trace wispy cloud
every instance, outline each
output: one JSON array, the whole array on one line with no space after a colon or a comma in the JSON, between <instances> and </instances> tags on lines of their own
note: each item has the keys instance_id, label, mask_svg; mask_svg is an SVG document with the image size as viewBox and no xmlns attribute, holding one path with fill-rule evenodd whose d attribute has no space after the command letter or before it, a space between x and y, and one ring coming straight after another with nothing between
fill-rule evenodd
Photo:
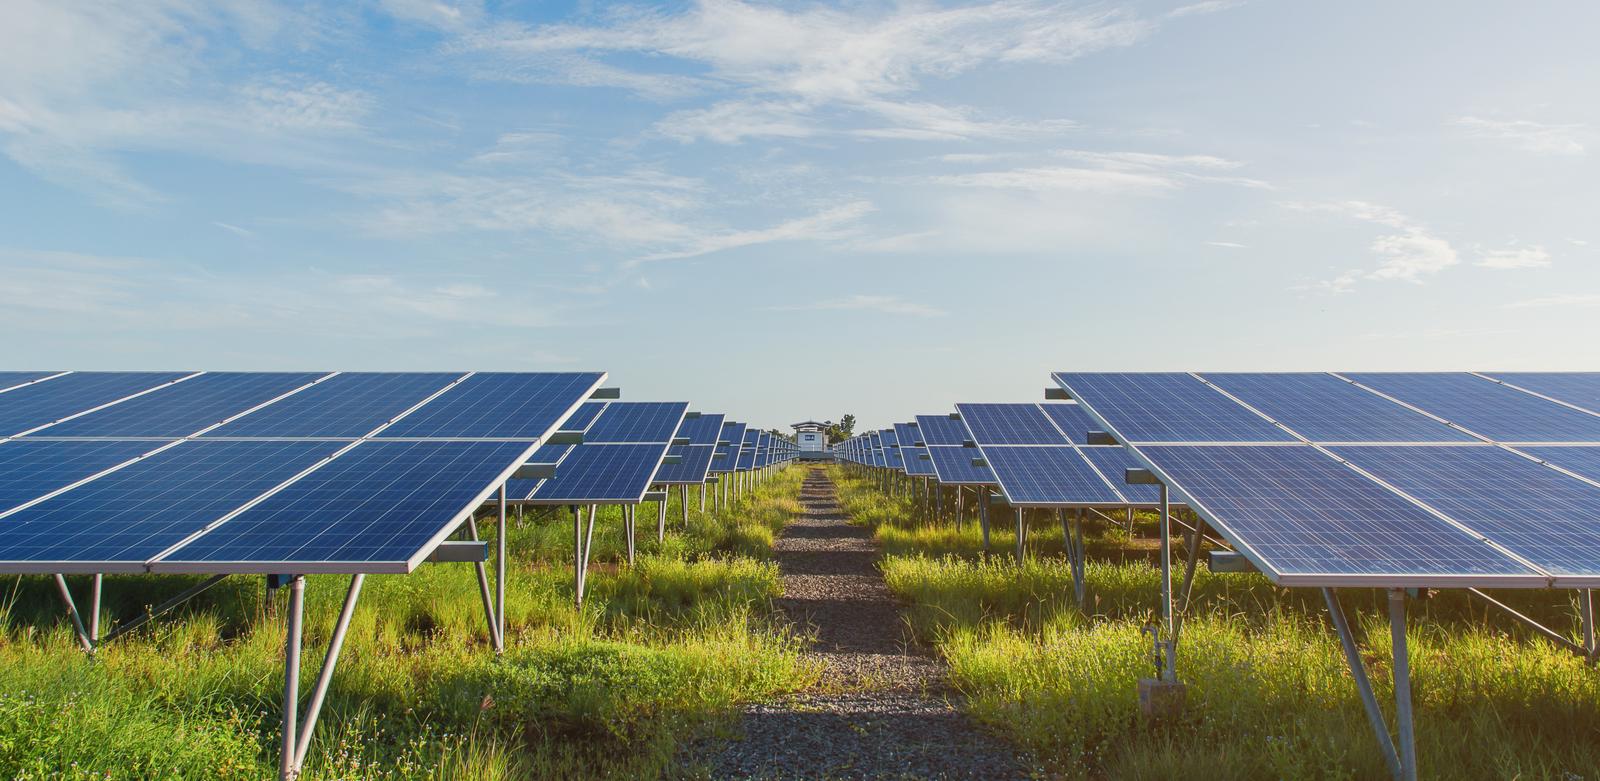
<instances>
[{"instance_id":1,"label":"wispy cloud","mask_svg":"<svg viewBox=\"0 0 1600 781\"><path fill-rule=\"evenodd\" d=\"M1503 308L1516 309L1557 308L1577 308L1600 307L1600 294L1578 293L1574 294L1560 294L1521 300L1505 304Z\"/></svg>"},{"instance_id":2,"label":"wispy cloud","mask_svg":"<svg viewBox=\"0 0 1600 781\"><path fill-rule=\"evenodd\" d=\"M1476 265L1496 269L1520 269L1549 267L1552 263L1550 253L1540 246L1525 247L1483 251Z\"/></svg>"},{"instance_id":3,"label":"wispy cloud","mask_svg":"<svg viewBox=\"0 0 1600 781\"><path fill-rule=\"evenodd\" d=\"M1246 0L1203 0L1203 1L1180 6L1167 13L1167 18L1178 18L1215 13L1232 9L1245 5Z\"/></svg>"},{"instance_id":4,"label":"wispy cloud","mask_svg":"<svg viewBox=\"0 0 1600 781\"><path fill-rule=\"evenodd\" d=\"M1588 128L1581 124L1548 124L1527 120L1498 120L1469 116L1452 119L1451 124L1466 131L1470 136L1509 142L1513 147L1522 151L1540 154L1567 155L1582 155L1586 153L1586 142L1589 135Z\"/></svg>"},{"instance_id":5,"label":"wispy cloud","mask_svg":"<svg viewBox=\"0 0 1600 781\"><path fill-rule=\"evenodd\" d=\"M647 255L629 262L630 267L645 262L689 258L741 247L778 242L836 240L856 235L856 223L875 209L869 201L856 201L823 210L808 216L787 221L768 228L720 233L697 238L681 248Z\"/></svg>"},{"instance_id":6,"label":"wispy cloud","mask_svg":"<svg viewBox=\"0 0 1600 781\"><path fill-rule=\"evenodd\" d=\"M210 224L214 226L244 238L253 238L257 235L255 232L226 222L218 221L214 221Z\"/></svg>"},{"instance_id":7,"label":"wispy cloud","mask_svg":"<svg viewBox=\"0 0 1600 781\"><path fill-rule=\"evenodd\" d=\"M930 317L939 317L947 315L945 311L928 305L906 301L896 296L860 294L825 300L807 304L769 307L773 311L866 311L899 316Z\"/></svg>"},{"instance_id":8,"label":"wispy cloud","mask_svg":"<svg viewBox=\"0 0 1600 781\"><path fill-rule=\"evenodd\" d=\"M1400 230L1397 234L1380 235L1372 240L1369 248L1379 262L1376 268L1349 270L1318 285L1332 292L1348 292L1360 280L1397 280L1420 284L1430 277L1460 263L1459 254L1449 241L1432 233L1425 226L1393 208L1362 201L1351 200L1334 202L1284 202L1279 205L1294 211L1337 215Z\"/></svg>"},{"instance_id":9,"label":"wispy cloud","mask_svg":"<svg viewBox=\"0 0 1600 781\"><path fill-rule=\"evenodd\" d=\"M1235 249L1242 249L1247 248L1249 246L1241 243L1226 241L1207 241L1206 244L1217 247Z\"/></svg>"}]
</instances>

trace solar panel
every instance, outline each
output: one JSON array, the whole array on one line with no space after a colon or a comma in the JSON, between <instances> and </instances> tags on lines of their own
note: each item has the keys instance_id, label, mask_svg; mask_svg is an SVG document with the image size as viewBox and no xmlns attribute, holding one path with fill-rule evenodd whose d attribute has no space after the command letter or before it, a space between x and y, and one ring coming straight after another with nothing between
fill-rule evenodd
<instances>
[{"instance_id":1,"label":"solar panel","mask_svg":"<svg viewBox=\"0 0 1600 781\"><path fill-rule=\"evenodd\" d=\"M51 376L60 372L48 372L0 371L0 392Z\"/></svg>"},{"instance_id":2,"label":"solar panel","mask_svg":"<svg viewBox=\"0 0 1600 781\"><path fill-rule=\"evenodd\" d=\"M675 437L688 439L690 445L715 445L720 438L725 416L720 414L702 414L696 417L685 417Z\"/></svg>"},{"instance_id":3,"label":"solar panel","mask_svg":"<svg viewBox=\"0 0 1600 781\"><path fill-rule=\"evenodd\" d=\"M584 443L668 443L673 437L684 417L688 405L684 402L612 402L584 433Z\"/></svg>"},{"instance_id":4,"label":"solar panel","mask_svg":"<svg viewBox=\"0 0 1600 781\"><path fill-rule=\"evenodd\" d=\"M1566 407L1470 374L1460 373L1363 373L1344 375L1353 380L1497 441L1504 442L1600 442L1600 417Z\"/></svg>"},{"instance_id":5,"label":"solar panel","mask_svg":"<svg viewBox=\"0 0 1600 781\"><path fill-rule=\"evenodd\" d=\"M922 442L922 437L915 423L896 423L894 427L897 439L902 448L915 446Z\"/></svg>"},{"instance_id":6,"label":"solar panel","mask_svg":"<svg viewBox=\"0 0 1600 781\"><path fill-rule=\"evenodd\" d=\"M588 401L579 405L576 410L560 424L559 431L584 431L596 420L606 407L609 402L601 401Z\"/></svg>"},{"instance_id":7,"label":"solar panel","mask_svg":"<svg viewBox=\"0 0 1600 781\"><path fill-rule=\"evenodd\" d=\"M966 427L960 420L951 418L947 415L917 415L915 421L926 445L931 446L945 445L960 446L970 437Z\"/></svg>"},{"instance_id":8,"label":"solar panel","mask_svg":"<svg viewBox=\"0 0 1600 781\"><path fill-rule=\"evenodd\" d=\"M0 436L11 436L40 427L135 394L147 391L189 376L188 372L83 372L70 374L50 381L15 389L0 395Z\"/></svg>"},{"instance_id":9,"label":"solar panel","mask_svg":"<svg viewBox=\"0 0 1600 781\"><path fill-rule=\"evenodd\" d=\"M942 446L928 447L935 474L941 484L973 484L990 485L996 483L992 473L987 467L974 465L973 460L981 457L981 452L976 448Z\"/></svg>"},{"instance_id":10,"label":"solar panel","mask_svg":"<svg viewBox=\"0 0 1600 781\"><path fill-rule=\"evenodd\" d=\"M1594 481L1600 482L1600 446L1580 446L1578 447L1523 447L1518 450L1543 460Z\"/></svg>"},{"instance_id":11,"label":"solar panel","mask_svg":"<svg viewBox=\"0 0 1600 781\"><path fill-rule=\"evenodd\" d=\"M47 435L54 437L150 437L169 438L186 436L309 384L327 375L316 373L267 373L220 372L204 374L159 390L50 427Z\"/></svg>"},{"instance_id":12,"label":"solar panel","mask_svg":"<svg viewBox=\"0 0 1600 781\"><path fill-rule=\"evenodd\" d=\"M542 436L576 406L575 400L588 397L604 378L604 373L542 373L538 374L476 373L379 434L380 438L492 438L531 441Z\"/></svg>"},{"instance_id":13,"label":"solar panel","mask_svg":"<svg viewBox=\"0 0 1600 781\"><path fill-rule=\"evenodd\" d=\"M1074 398L1084 403L1101 417L1116 423L1113 431L1125 442L1295 442L1293 437L1190 375L1181 373L1061 373L1052 375Z\"/></svg>"},{"instance_id":14,"label":"solar panel","mask_svg":"<svg viewBox=\"0 0 1600 781\"><path fill-rule=\"evenodd\" d=\"M1497 447L1468 445L1428 447L1333 447L1334 453L1555 575L1600 576L1600 488Z\"/></svg>"},{"instance_id":15,"label":"solar panel","mask_svg":"<svg viewBox=\"0 0 1600 781\"><path fill-rule=\"evenodd\" d=\"M1207 373L1204 378L1309 440L1319 442L1476 442L1476 438L1325 373Z\"/></svg>"},{"instance_id":16,"label":"solar panel","mask_svg":"<svg viewBox=\"0 0 1600 781\"><path fill-rule=\"evenodd\" d=\"M1022 506L1122 506L1124 501L1076 449L1068 446L985 446L982 451L1010 504Z\"/></svg>"},{"instance_id":17,"label":"solar panel","mask_svg":"<svg viewBox=\"0 0 1600 781\"><path fill-rule=\"evenodd\" d=\"M144 441L103 441L99 440L51 441L22 439L0 443L0 513L158 448L163 443Z\"/></svg>"},{"instance_id":18,"label":"solar panel","mask_svg":"<svg viewBox=\"0 0 1600 781\"><path fill-rule=\"evenodd\" d=\"M1040 406L1051 420L1072 443L1079 444L1086 444L1088 431L1102 430L1103 426L1095 421L1077 403L1047 403Z\"/></svg>"},{"instance_id":19,"label":"solar panel","mask_svg":"<svg viewBox=\"0 0 1600 781\"><path fill-rule=\"evenodd\" d=\"M742 449L739 453L736 460L736 471L748 471L754 468L756 454L753 448L749 449Z\"/></svg>"},{"instance_id":20,"label":"solar panel","mask_svg":"<svg viewBox=\"0 0 1600 781\"><path fill-rule=\"evenodd\" d=\"M666 444L632 444L586 444L575 448L561 463L554 478L543 481L531 497L537 502L551 504L639 503L647 491L666 451Z\"/></svg>"},{"instance_id":21,"label":"solar panel","mask_svg":"<svg viewBox=\"0 0 1600 781\"><path fill-rule=\"evenodd\" d=\"M713 457L715 445L689 445L672 447L668 452L681 458L678 463L662 463L654 478L655 482L661 484L700 484L705 482Z\"/></svg>"},{"instance_id":22,"label":"solar panel","mask_svg":"<svg viewBox=\"0 0 1600 781\"><path fill-rule=\"evenodd\" d=\"M1144 464L1138 461L1130 451L1119 445L1081 446L1079 450L1107 480L1114 489L1121 494L1129 505L1141 507L1153 507L1159 505L1160 491L1158 485L1126 484L1125 479L1126 470L1132 468L1144 468ZM1168 505L1178 505L1186 503L1182 493L1175 488L1169 488Z\"/></svg>"},{"instance_id":23,"label":"solar panel","mask_svg":"<svg viewBox=\"0 0 1600 781\"><path fill-rule=\"evenodd\" d=\"M731 445L719 447L719 452L727 454L722 458L713 458L711 473L728 473L735 470L746 428L746 424L737 422L728 422L724 421L721 440L729 442Z\"/></svg>"},{"instance_id":24,"label":"solar panel","mask_svg":"<svg viewBox=\"0 0 1600 781\"><path fill-rule=\"evenodd\" d=\"M1494 379L1600 414L1600 373L1590 372L1497 372L1487 375Z\"/></svg>"},{"instance_id":25,"label":"solar panel","mask_svg":"<svg viewBox=\"0 0 1600 781\"><path fill-rule=\"evenodd\" d=\"M902 448L904 456L906 474L914 476L931 476L935 474L931 459L927 458L928 448L914 446L910 448Z\"/></svg>"},{"instance_id":26,"label":"solar panel","mask_svg":"<svg viewBox=\"0 0 1600 781\"><path fill-rule=\"evenodd\" d=\"M151 572L215 571L272 573L363 572L409 572L433 546L457 526L532 449L522 442L366 441L154 564Z\"/></svg>"},{"instance_id":27,"label":"solar panel","mask_svg":"<svg viewBox=\"0 0 1600 781\"><path fill-rule=\"evenodd\" d=\"M0 572L143 572L146 561L337 451L342 443L295 441L193 441L188 441L33 506L12 512L0 519Z\"/></svg>"},{"instance_id":28,"label":"solar panel","mask_svg":"<svg viewBox=\"0 0 1600 781\"><path fill-rule=\"evenodd\" d=\"M963 403L956 406L968 430L978 445L1063 445L1068 442L1037 404L1023 404Z\"/></svg>"},{"instance_id":29,"label":"solar panel","mask_svg":"<svg viewBox=\"0 0 1600 781\"><path fill-rule=\"evenodd\" d=\"M328 437L360 437L437 393L464 375L448 373L342 373L209 432L206 437L272 437L295 438Z\"/></svg>"},{"instance_id":30,"label":"solar panel","mask_svg":"<svg viewBox=\"0 0 1600 781\"><path fill-rule=\"evenodd\" d=\"M1384 585L1440 586L1467 580L1474 584L1543 585L1543 578L1536 572L1309 446L1140 446L1141 453L1170 480L1183 487L1192 505L1278 583L1286 585L1349 585L1363 581Z\"/></svg>"}]
</instances>

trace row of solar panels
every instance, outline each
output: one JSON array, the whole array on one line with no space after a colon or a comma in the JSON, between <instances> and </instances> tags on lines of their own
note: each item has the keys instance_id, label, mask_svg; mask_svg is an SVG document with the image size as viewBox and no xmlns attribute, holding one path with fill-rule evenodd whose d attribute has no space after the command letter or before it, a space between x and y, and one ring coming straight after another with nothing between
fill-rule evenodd
<instances>
[{"instance_id":1,"label":"row of solar panels","mask_svg":"<svg viewBox=\"0 0 1600 781\"><path fill-rule=\"evenodd\" d=\"M589 445L568 445L551 478L527 494L556 503L639 501L663 465L669 450L681 435L697 447L721 447L735 468L755 468L788 456L758 431L736 443L717 444L706 430L708 417L728 436L721 416L688 416L686 403L588 402L605 378L604 373L402 373L0 372L0 572L181 572L236 573L401 572L412 570L478 506L530 464L548 463L552 436L565 428ZM704 482L705 471L675 473L676 480Z\"/></svg>"},{"instance_id":2,"label":"row of solar panels","mask_svg":"<svg viewBox=\"0 0 1600 781\"><path fill-rule=\"evenodd\" d=\"M1017 506L1107 506L1119 495L1129 505L1147 504L1152 486L1126 485L1123 469L1147 467L1253 563L1279 583L1309 585L1449 586L1454 585L1589 587L1600 584L1600 373L1271 373L1265 374L1059 373L1054 376L1068 402L1037 404L961 404L955 416L929 416L841 443L835 454L856 462L919 474L904 454L926 448L934 476L942 482L994 484Z\"/></svg>"}]
</instances>

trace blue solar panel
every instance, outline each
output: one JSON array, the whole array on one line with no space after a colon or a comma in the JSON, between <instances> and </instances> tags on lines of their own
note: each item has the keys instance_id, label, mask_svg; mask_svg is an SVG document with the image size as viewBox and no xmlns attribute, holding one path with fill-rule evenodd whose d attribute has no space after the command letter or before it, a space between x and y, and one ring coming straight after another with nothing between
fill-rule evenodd
<instances>
[{"instance_id":1,"label":"blue solar panel","mask_svg":"<svg viewBox=\"0 0 1600 781\"><path fill-rule=\"evenodd\" d=\"M725 453L726 457L713 459L711 473L726 473L735 471L747 424L736 422L724 422L720 440L730 442L729 446L719 448L719 452Z\"/></svg>"},{"instance_id":2,"label":"blue solar panel","mask_svg":"<svg viewBox=\"0 0 1600 781\"><path fill-rule=\"evenodd\" d=\"M73 374L0 394L0 436L10 436L48 424L131 395L152 389L184 377L190 373L112 372L85 372Z\"/></svg>"},{"instance_id":3,"label":"blue solar panel","mask_svg":"<svg viewBox=\"0 0 1600 781\"><path fill-rule=\"evenodd\" d=\"M1467 446L1425 447L1337 447L1333 451L1387 483L1420 500L1555 575L1600 575L1600 489L1495 446Z\"/></svg>"},{"instance_id":4,"label":"blue solar panel","mask_svg":"<svg viewBox=\"0 0 1600 781\"><path fill-rule=\"evenodd\" d=\"M1144 468L1144 464L1140 462L1123 446L1110 445L1106 446L1081 446L1079 450L1126 500L1130 505L1156 507L1160 499L1159 487L1154 485L1130 484L1125 483L1126 470L1132 468ZM1169 488L1168 505L1179 505L1185 502L1182 492L1174 488Z\"/></svg>"},{"instance_id":5,"label":"blue solar panel","mask_svg":"<svg viewBox=\"0 0 1600 781\"><path fill-rule=\"evenodd\" d=\"M980 445L1060 445L1068 442L1037 404L957 404L957 409L976 443Z\"/></svg>"},{"instance_id":6,"label":"blue solar panel","mask_svg":"<svg viewBox=\"0 0 1600 781\"><path fill-rule=\"evenodd\" d=\"M983 457L981 451L976 448L942 446L928 447L928 449L937 478L942 484L993 484L995 480L993 474L987 467L973 465L973 460Z\"/></svg>"},{"instance_id":7,"label":"blue solar panel","mask_svg":"<svg viewBox=\"0 0 1600 781\"><path fill-rule=\"evenodd\" d=\"M263 373L220 372L206 374L50 427L47 436L108 437L184 437L313 382L326 373Z\"/></svg>"},{"instance_id":8,"label":"blue solar panel","mask_svg":"<svg viewBox=\"0 0 1600 781\"><path fill-rule=\"evenodd\" d=\"M575 449L577 445L561 445L545 444L539 446L526 462L532 464L558 464ZM518 501L529 499L543 481L539 479L526 478L522 479L511 479L506 482L508 500Z\"/></svg>"},{"instance_id":9,"label":"blue solar panel","mask_svg":"<svg viewBox=\"0 0 1600 781\"><path fill-rule=\"evenodd\" d=\"M450 390L381 432L380 438L497 438L530 441L544 436L603 380L603 373L478 373L464 380Z\"/></svg>"},{"instance_id":10,"label":"blue solar panel","mask_svg":"<svg viewBox=\"0 0 1600 781\"><path fill-rule=\"evenodd\" d=\"M522 460L529 446L519 442L370 442L361 444L158 562L150 571L244 571L305 573L323 571L404 572L484 499L485 491Z\"/></svg>"},{"instance_id":11,"label":"blue solar panel","mask_svg":"<svg viewBox=\"0 0 1600 781\"><path fill-rule=\"evenodd\" d=\"M756 451L752 448L741 450L737 457L736 466L736 471L748 471L754 468L756 457Z\"/></svg>"},{"instance_id":12,"label":"blue solar panel","mask_svg":"<svg viewBox=\"0 0 1600 781\"><path fill-rule=\"evenodd\" d=\"M1293 437L1190 375L1178 373L1057 373L1053 376L1077 400L1106 422L1128 442L1283 442L1296 441Z\"/></svg>"},{"instance_id":13,"label":"blue solar panel","mask_svg":"<svg viewBox=\"0 0 1600 781\"><path fill-rule=\"evenodd\" d=\"M559 427L560 431L584 431L596 420L606 407L609 402L601 401L590 401L582 403Z\"/></svg>"},{"instance_id":14,"label":"blue solar panel","mask_svg":"<svg viewBox=\"0 0 1600 781\"><path fill-rule=\"evenodd\" d=\"M1344 376L1492 439L1503 442L1600 442L1600 417L1581 412L1482 378L1463 373L1363 373Z\"/></svg>"},{"instance_id":15,"label":"blue solar panel","mask_svg":"<svg viewBox=\"0 0 1600 781\"><path fill-rule=\"evenodd\" d=\"M1028 506L1119 506L1123 504L1122 497L1112 490L1100 475L1074 448L1066 446L989 446L983 448L983 453L1010 504Z\"/></svg>"},{"instance_id":16,"label":"blue solar panel","mask_svg":"<svg viewBox=\"0 0 1600 781\"><path fill-rule=\"evenodd\" d=\"M715 445L721 437L725 415L720 414L702 414L697 417L685 417L675 437L688 439L690 445Z\"/></svg>"},{"instance_id":17,"label":"blue solar panel","mask_svg":"<svg viewBox=\"0 0 1600 781\"><path fill-rule=\"evenodd\" d=\"M586 431L584 437L585 443L666 443L670 441L682 421L688 405L684 402L612 402Z\"/></svg>"},{"instance_id":18,"label":"blue solar panel","mask_svg":"<svg viewBox=\"0 0 1600 781\"><path fill-rule=\"evenodd\" d=\"M894 427L896 433L897 441L904 447L916 446L922 442L922 437L915 423L897 423Z\"/></svg>"},{"instance_id":19,"label":"blue solar panel","mask_svg":"<svg viewBox=\"0 0 1600 781\"><path fill-rule=\"evenodd\" d=\"M1145 446L1138 449L1187 493L1192 505L1232 541L1251 550L1259 564L1280 583L1312 585L1350 585L1359 578L1382 584L1440 585L1453 576L1471 576L1480 584L1492 577L1537 578L1537 573L1309 446Z\"/></svg>"},{"instance_id":20,"label":"blue solar panel","mask_svg":"<svg viewBox=\"0 0 1600 781\"><path fill-rule=\"evenodd\" d=\"M1600 413L1600 373L1592 372L1514 372L1506 373L1496 372L1488 376L1533 392L1583 408L1591 412Z\"/></svg>"},{"instance_id":21,"label":"blue solar panel","mask_svg":"<svg viewBox=\"0 0 1600 781\"><path fill-rule=\"evenodd\" d=\"M1087 432L1103 429L1102 425L1095 421L1077 403L1049 403L1040 405L1046 414L1067 437L1074 444L1087 444Z\"/></svg>"},{"instance_id":22,"label":"blue solar panel","mask_svg":"<svg viewBox=\"0 0 1600 781\"><path fill-rule=\"evenodd\" d=\"M1324 442L1476 442L1475 438L1326 373L1219 373L1204 375L1206 379L1309 440Z\"/></svg>"},{"instance_id":23,"label":"blue solar panel","mask_svg":"<svg viewBox=\"0 0 1600 781\"><path fill-rule=\"evenodd\" d=\"M902 448L905 462L906 474L914 476L931 476L935 474L931 459L923 457L929 452L927 447L912 447L910 448Z\"/></svg>"},{"instance_id":24,"label":"blue solar panel","mask_svg":"<svg viewBox=\"0 0 1600 781\"><path fill-rule=\"evenodd\" d=\"M8 389L41 379L60 372L36 372L2 371L0 375L0 390Z\"/></svg>"},{"instance_id":25,"label":"blue solar panel","mask_svg":"<svg viewBox=\"0 0 1600 781\"><path fill-rule=\"evenodd\" d=\"M959 446L969 439L969 432L961 420L951 418L947 415L917 415L916 419L917 425L925 444L929 446L948 445Z\"/></svg>"},{"instance_id":26,"label":"blue solar panel","mask_svg":"<svg viewBox=\"0 0 1600 781\"><path fill-rule=\"evenodd\" d=\"M340 442L232 441L190 441L174 447L74 489L0 519L0 571L39 571L42 564L57 562L93 564L91 571L104 572L143 571L144 562L338 450ZM88 567L59 566L55 571L82 571Z\"/></svg>"},{"instance_id":27,"label":"blue solar panel","mask_svg":"<svg viewBox=\"0 0 1600 781\"><path fill-rule=\"evenodd\" d=\"M335 376L209 432L206 436L307 438L314 437L361 437L394 418L463 375L446 373L346 373Z\"/></svg>"},{"instance_id":28,"label":"blue solar panel","mask_svg":"<svg viewBox=\"0 0 1600 781\"><path fill-rule=\"evenodd\" d=\"M655 476L655 482L663 484L699 484L704 482L712 461L715 446L711 445L675 446L668 451L670 455L677 455L681 460L677 463L663 463Z\"/></svg>"},{"instance_id":29,"label":"blue solar panel","mask_svg":"<svg viewBox=\"0 0 1600 781\"><path fill-rule=\"evenodd\" d=\"M1600 483L1600 447L1593 446L1583 447L1524 447L1519 450Z\"/></svg>"},{"instance_id":30,"label":"blue solar panel","mask_svg":"<svg viewBox=\"0 0 1600 781\"><path fill-rule=\"evenodd\" d=\"M895 429L888 429L880 430L878 434L883 447L894 447L900 444Z\"/></svg>"},{"instance_id":31,"label":"blue solar panel","mask_svg":"<svg viewBox=\"0 0 1600 781\"><path fill-rule=\"evenodd\" d=\"M666 451L665 444L604 444L579 446L558 466L555 478L544 481L532 497L539 502L556 504L613 503L638 503L647 491Z\"/></svg>"},{"instance_id":32,"label":"blue solar panel","mask_svg":"<svg viewBox=\"0 0 1600 781\"><path fill-rule=\"evenodd\" d=\"M22 439L0 443L0 512L33 500L111 467L137 457L158 447L163 443L144 441L42 441Z\"/></svg>"}]
</instances>

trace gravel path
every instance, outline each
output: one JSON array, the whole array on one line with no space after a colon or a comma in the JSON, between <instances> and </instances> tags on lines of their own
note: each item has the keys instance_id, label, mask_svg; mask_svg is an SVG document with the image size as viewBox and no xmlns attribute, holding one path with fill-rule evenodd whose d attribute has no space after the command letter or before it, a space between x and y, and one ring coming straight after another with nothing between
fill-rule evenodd
<instances>
[{"instance_id":1,"label":"gravel path","mask_svg":"<svg viewBox=\"0 0 1600 781\"><path fill-rule=\"evenodd\" d=\"M823 670L817 690L746 709L740 725L742 736L720 745L706 746L712 779L866 779L889 778L944 779L1005 779L1029 777L1009 751L979 730L951 704L943 662L913 639L877 567L878 551L870 531L848 524L838 505L834 486L821 469L812 469L802 486L803 513L789 524L775 546L785 594L778 604L788 617L815 638L809 652Z\"/></svg>"}]
</instances>

